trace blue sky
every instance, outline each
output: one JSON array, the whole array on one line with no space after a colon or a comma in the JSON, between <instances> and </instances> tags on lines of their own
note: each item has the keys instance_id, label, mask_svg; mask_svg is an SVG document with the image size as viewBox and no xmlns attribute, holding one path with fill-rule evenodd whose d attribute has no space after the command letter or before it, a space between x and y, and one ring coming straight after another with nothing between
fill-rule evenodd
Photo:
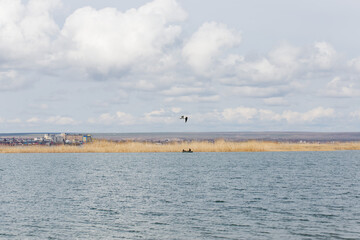
<instances>
[{"instance_id":1,"label":"blue sky","mask_svg":"<svg viewBox=\"0 0 360 240\"><path fill-rule=\"evenodd\" d=\"M273 1L257 0L253 1L165 0L102 1L98 0L0 0L0 132L141 132L254 131L360 131L360 34L358 30L360 2L355 0ZM190 116L186 125L178 118L182 115Z\"/></svg>"}]
</instances>

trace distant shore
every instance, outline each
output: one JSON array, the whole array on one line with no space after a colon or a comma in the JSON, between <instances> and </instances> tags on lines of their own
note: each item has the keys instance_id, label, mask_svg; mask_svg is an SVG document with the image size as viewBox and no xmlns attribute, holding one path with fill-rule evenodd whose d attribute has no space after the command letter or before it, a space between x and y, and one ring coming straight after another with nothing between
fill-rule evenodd
<instances>
[{"instance_id":1,"label":"distant shore","mask_svg":"<svg viewBox=\"0 0 360 240\"><path fill-rule=\"evenodd\" d=\"M319 142L323 143L330 142L360 142L360 132L307 132L285 131L261 131L257 132L150 132L128 133L97 133L85 132L89 134L95 139L99 139L115 141L136 141L159 142L163 143L177 141L212 141L220 139L237 142L238 141L248 141L252 140L259 141L288 142L292 142L296 143L303 142ZM51 133L45 132L35 132L33 133L0 133L0 138L32 138L36 137L40 138L47 134L61 134L56 132ZM86 134L79 132L69 133L70 134Z\"/></svg>"},{"instance_id":2,"label":"distant shore","mask_svg":"<svg viewBox=\"0 0 360 240\"><path fill-rule=\"evenodd\" d=\"M133 141L123 141L119 142L106 140L95 140L94 142L84 144L80 146L63 145L51 146L0 146L0 153L124 153L157 152L180 152L191 149L194 152L268 152L291 151L327 151L350 150L360 150L360 142L345 142L303 143L280 142L270 141L228 141L224 140L208 141L177 141L164 143Z\"/></svg>"}]
</instances>

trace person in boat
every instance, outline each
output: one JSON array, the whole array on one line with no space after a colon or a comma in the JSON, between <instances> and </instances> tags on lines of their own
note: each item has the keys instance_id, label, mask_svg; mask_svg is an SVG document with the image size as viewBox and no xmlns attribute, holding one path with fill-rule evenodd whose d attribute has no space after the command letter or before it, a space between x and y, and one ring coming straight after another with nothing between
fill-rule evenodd
<instances>
[{"instance_id":1,"label":"person in boat","mask_svg":"<svg viewBox=\"0 0 360 240\"><path fill-rule=\"evenodd\" d=\"M188 149L190 150L187 150L183 149L183 152L192 152L191 148Z\"/></svg>"}]
</instances>

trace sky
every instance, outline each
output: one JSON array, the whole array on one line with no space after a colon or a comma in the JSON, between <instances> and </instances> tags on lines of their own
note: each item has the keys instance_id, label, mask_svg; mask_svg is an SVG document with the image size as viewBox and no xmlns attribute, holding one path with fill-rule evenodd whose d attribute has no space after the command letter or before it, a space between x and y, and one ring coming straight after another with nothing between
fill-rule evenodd
<instances>
[{"instance_id":1,"label":"sky","mask_svg":"<svg viewBox=\"0 0 360 240\"><path fill-rule=\"evenodd\" d=\"M0 0L0 133L34 132L211 132L234 131L281 131L352 132L360 131L360 32L357 27L360 20L360 0L306 0L300 1L278 0L223 0L135 0L129 1L101 0ZM179 118L183 115L190 117L187 123Z\"/></svg>"}]
</instances>

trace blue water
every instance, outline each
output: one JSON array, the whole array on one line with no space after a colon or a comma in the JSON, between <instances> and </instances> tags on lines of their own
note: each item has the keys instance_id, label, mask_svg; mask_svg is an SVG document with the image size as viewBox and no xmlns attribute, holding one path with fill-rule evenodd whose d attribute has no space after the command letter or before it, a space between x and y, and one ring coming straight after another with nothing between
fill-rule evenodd
<instances>
[{"instance_id":1,"label":"blue water","mask_svg":"<svg viewBox=\"0 0 360 240\"><path fill-rule=\"evenodd\" d=\"M360 151L346 151L341 152L241 153L200 153L86 154L0 154L0 239L360 239Z\"/></svg>"}]
</instances>

